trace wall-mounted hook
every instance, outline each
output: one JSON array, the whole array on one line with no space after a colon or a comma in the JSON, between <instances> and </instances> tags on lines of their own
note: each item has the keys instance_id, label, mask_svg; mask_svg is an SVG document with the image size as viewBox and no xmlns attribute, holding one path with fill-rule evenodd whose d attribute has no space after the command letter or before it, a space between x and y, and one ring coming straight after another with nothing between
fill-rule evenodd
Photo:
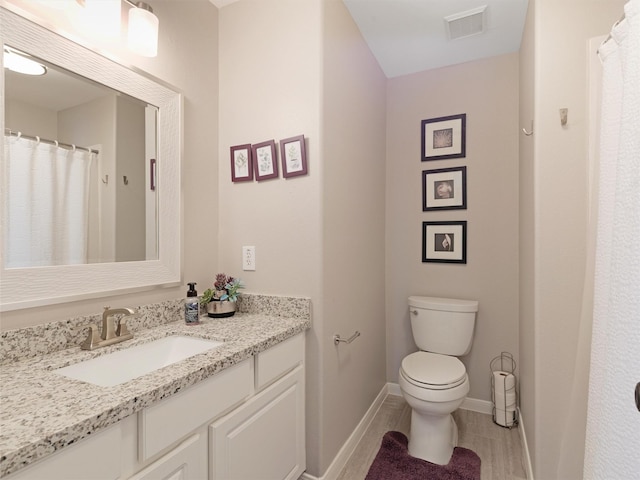
<instances>
[{"instance_id":1,"label":"wall-mounted hook","mask_svg":"<svg viewBox=\"0 0 640 480\"><path fill-rule=\"evenodd\" d=\"M561 126L565 126L567 125L568 117L568 108L562 108L559 110L561 122Z\"/></svg>"},{"instance_id":2,"label":"wall-mounted hook","mask_svg":"<svg viewBox=\"0 0 640 480\"><path fill-rule=\"evenodd\" d=\"M103 184L108 185L109 181L109 176L107 173L102 180L101 178L102 183L105 183Z\"/></svg>"},{"instance_id":3,"label":"wall-mounted hook","mask_svg":"<svg viewBox=\"0 0 640 480\"><path fill-rule=\"evenodd\" d=\"M522 131L526 136L531 136L533 133L533 121L531 121L531 127L529 133L523 126Z\"/></svg>"},{"instance_id":4,"label":"wall-mounted hook","mask_svg":"<svg viewBox=\"0 0 640 480\"><path fill-rule=\"evenodd\" d=\"M129 183L127 176L123 176L123 181L124 185L128 185Z\"/></svg>"}]
</instances>

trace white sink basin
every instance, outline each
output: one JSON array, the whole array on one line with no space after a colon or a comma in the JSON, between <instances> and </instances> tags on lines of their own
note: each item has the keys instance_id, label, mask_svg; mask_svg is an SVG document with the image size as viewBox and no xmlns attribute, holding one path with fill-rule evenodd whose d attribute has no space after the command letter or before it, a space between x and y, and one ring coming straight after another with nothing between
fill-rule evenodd
<instances>
[{"instance_id":1,"label":"white sink basin","mask_svg":"<svg viewBox=\"0 0 640 480\"><path fill-rule=\"evenodd\" d=\"M182 360L218 347L224 342L184 336L170 336L152 342L121 350L69 366L55 370L54 373L103 387L109 387L121 384Z\"/></svg>"}]
</instances>

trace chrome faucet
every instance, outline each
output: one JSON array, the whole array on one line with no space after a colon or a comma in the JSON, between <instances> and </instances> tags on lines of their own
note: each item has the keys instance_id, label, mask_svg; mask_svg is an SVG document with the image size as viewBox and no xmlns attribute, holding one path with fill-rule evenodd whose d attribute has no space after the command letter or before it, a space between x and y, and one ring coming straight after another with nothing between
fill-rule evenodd
<instances>
[{"instance_id":1,"label":"chrome faucet","mask_svg":"<svg viewBox=\"0 0 640 480\"><path fill-rule=\"evenodd\" d=\"M90 350L122 342L133 338L133 334L128 329L125 323L127 318L137 316L136 312L129 308L123 308L111 309L108 306L104 308L102 319L102 327L100 335L95 324L88 325L90 330L87 338L81 345L81 349ZM119 315L116 321L111 317Z\"/></svg>"}]
</instances>

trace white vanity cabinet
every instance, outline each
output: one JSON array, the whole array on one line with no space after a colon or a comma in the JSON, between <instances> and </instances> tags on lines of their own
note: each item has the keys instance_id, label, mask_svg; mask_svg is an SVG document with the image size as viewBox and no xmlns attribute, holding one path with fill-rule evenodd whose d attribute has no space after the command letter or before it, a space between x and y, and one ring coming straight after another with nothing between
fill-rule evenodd
<instances>
[{"instance_id":1,"label":"white vanity cabinet","mask_svg":"<svg viewBox=\"0 0 640 480\"><path fill-rule=\"evenodd\" d=\"M306 469L305 444L305 409L304 347L304 338L299 335L257 355L255 361L256 395L237 409L210 426L210 480L270 480L297 479Z\"/></svg>"},{"instance_id":2,"label":"white vanity cabinet","mask_svg":"<svg viewBox=\"0 0 640 480\"><path fill-rule=\"evenodd\" d=\"M304 332L232 366L109 427L6 477L6 480L121 480L203 480L207 479L270 480L297 479L305 469Z\"/></svg>"}]
</instances>

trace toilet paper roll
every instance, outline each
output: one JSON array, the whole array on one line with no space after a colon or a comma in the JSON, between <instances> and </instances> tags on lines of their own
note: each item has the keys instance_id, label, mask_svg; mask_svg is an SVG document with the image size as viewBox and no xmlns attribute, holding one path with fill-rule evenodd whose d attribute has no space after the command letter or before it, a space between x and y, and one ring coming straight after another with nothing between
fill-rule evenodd
<instances>
[{"instance_id":1,"label":"toilet paper roll","mask_svg":"<svg viewBox=\"0 0 640 480\"><path fill-rule=\"evenodd\" d=\"M507 407L516 405L516 394L513 390L506 393L506 394L502 391L496 391L494 395L494 402L497 407L505 409Z\"/></svg>"},{"instance_id":2,"label":"toilet paper roll","mask_svg":"<svg viewBox=\"0 0 640 480\"><path fill-rule=\"evenodd\" d=\"M509 372L499 371L493 371L493 396L495 407L504 410L514 411L516 403L515 380L515 376Z\"/></svg>"},{"instance_id":3,"label":"toilet paper roll","mask_svg":"<svg viewBox=\"0 0 640 480\"><path fill-rule=\"evenodd\" d=\"M514 425L515 421L515 411L503 410L496 408L495 413L495 422L500 425L506 427L510 427Z\"/></svg>"}]
</instances>

